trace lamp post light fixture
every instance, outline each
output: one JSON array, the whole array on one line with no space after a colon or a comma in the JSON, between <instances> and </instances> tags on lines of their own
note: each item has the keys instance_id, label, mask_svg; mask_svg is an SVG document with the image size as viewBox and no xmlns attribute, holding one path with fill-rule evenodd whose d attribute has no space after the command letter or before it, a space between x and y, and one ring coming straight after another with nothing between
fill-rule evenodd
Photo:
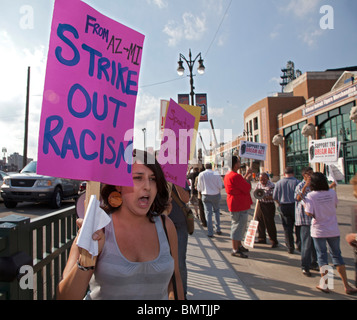
<instances>
[{"instance_id":1,"label":"lamp post light fixture","mask_svg":"<svg viewBox=\"0 0 357 320\"><path fill-rule=\"evenodd\" d=\"M146 151L146 128L144 128L142 129L144 136L144 151Z\"/></svg>"},{"instance_id":2,"label":"lamp post light fixture","mask_svg":"<svg viewBox=\"0 0 357 320\"><path fill-rule=\"evenodd\" d=\"M192 60L192 56L191 49L189 51L189 61L186 57L180 53L179 58L177 71L179 76L183 76L185 72L185 69L183 65L184 61L185 61L189 69L190 74L190 78L191 94L190 92L191 100L191 105L194 105L194 95L195 95L194 91L195 87L194 88L193 73L193 67L198 58L198 61L199 65L197 71L202 76L205 72L205 67L203 63L204 61L202 58L201 53L198 54L194 60Z\"/></svg>"}]
</instances>

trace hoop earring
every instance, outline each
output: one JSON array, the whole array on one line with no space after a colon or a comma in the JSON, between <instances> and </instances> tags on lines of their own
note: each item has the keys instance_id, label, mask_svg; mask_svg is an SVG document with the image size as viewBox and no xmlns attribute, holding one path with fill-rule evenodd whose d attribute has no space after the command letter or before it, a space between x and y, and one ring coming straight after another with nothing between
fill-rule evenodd
<instances>
[{"instance_id":1,"label":"hoop earring","mask_svg":"<svg viewBox=\"0 0 357 320\"><path fill-rule=\"evenodd\" d=\"M116 208L120 207L123 201L122 200L121 193L117 191L114 191L110 193L108 197L108 202L111 207Z\"/></svg>"}]
</instances>

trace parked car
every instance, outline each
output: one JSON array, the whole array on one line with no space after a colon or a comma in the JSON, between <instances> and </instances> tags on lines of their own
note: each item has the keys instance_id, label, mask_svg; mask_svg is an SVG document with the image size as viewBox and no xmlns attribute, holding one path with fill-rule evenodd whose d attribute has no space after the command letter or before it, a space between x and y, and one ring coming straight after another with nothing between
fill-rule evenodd
<instances>
[{"instance_id":1,"label":"parked car","mask_svg":"<svg viewBox=\"0 0 357 320\"><path fill-rule=\"evenodd\" d=\"M26 201L31 202L49 202L52 208L60 208L62 200L73 199L78 197L80 181L40 175L36 174L37 161L32 161L22 169L20 173L4 177L4 181L1 187L1 195L4 200L4 203L7 208L12 208L16 207L17 203Z\"/></svg>"},{"instance_id":2,"label":"parked car","mask_svg":"<svg viewBox=\"0 0 357 320\"><path fill-rule=\"evenodd\" d=\"M5 172L3 171L2 171L0 171L0 188L3 183L3 179L6 178L4 177L9 175ZM3 200L1 196L1 192L0 194L0 201L4 201Z\"/></svg>"},{"instance_id":3,"label":"parked car","mask_svg":"<svg viewBox=\"0 0 357 320\"><path fill-rule=\"evenodd\" d=\"M86 183L88 182L84 181L80 183L79 192L82 193L86 191Z\"/></svg>"}]
</instances>

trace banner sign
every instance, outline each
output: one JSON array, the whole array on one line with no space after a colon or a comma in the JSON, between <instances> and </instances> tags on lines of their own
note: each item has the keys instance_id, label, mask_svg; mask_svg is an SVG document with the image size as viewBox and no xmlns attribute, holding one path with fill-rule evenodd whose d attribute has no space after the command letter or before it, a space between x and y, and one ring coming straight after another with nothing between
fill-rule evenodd
<instances>
[{"instance_id":1,"label":"banner sign","mask_svg":"<svg viewBox=\"0 0 357 320\"><path fill-rule=\"evenodd\" d=\"M265 161L266 158L267 146L266 144L257 143L253 142L245 141L241 141L241 143L239 151L239 156L243 158L250 159L258 160L261 161Z\"/></svg>"},{"instance_id":2,"label":"banner sign","mask_svg":"<svg viewBox=\"0 0 357 320\"><path fill-rule=\"evenodd\" d=\"M208 115L207 98L207 94L196 94L196 106L200 107L201 109L201 117L200 122L208 122Z\"/></svg>"},{"instance_id":3,"label":"banner sign","mask_svg":"<svg viewBox=\"0 0 357 320\"><path fill-rule=\"evenodd\" d=\"M161 147L158 156L158 161L161 165L167 181L182 187L185 187L186 183L186 176L190 153L192 139L194 132L194 128L196 120L195 117L171 99L169 104L165 121L165 127L161 143Z\"/></svg>"},{"instance_id":4,"label":"banner sign","mask_svg":"<svg viewBox=\"0 0 357 320\"><path fill-rule=\"evenodd\" d=\"M189 94L178 94L178 104L181 104L190 105L190 98Z\"/></svg>"},{"instance_id":5,"label":"banner sign","mask_svg":"<svg viewBox=\"0 0 357 320\"><path fill-rule=\"evenodd\" d=\"M143 35L103 15L80 0L55 0L48 56L40 126L37 172L41 174L73 179L94 181L116 185L132 185L131 166L135 109L144 39Z\"/></svg>"},{"instance_id":6,"label":"banner sign","mask_svg":"<svg viewBox=\"0 0 357 320\"><path fill-rule=\"evenodd\" d=\"M337 138L327 138L329 139L311 140L309 143L309 162L312 163L317 163L336 162L338 159L338 145Z\"/></svg>"},{"instance_id":7,"label":"banner sign","mask_svg":"<svg viewBox=\"0 0 357 320\"><path fill-rule=\"evenodd\" d=\"M304 117L305 116L310 114L320 109L325 108L329 106L334 103L336 103L345 99L356 96L357 94L357 85L354 85L349 88L343 90L333 94L333 95L328 96L322 100L310 106L305 108L302 112Z\"/></svg>"}]
</instances>

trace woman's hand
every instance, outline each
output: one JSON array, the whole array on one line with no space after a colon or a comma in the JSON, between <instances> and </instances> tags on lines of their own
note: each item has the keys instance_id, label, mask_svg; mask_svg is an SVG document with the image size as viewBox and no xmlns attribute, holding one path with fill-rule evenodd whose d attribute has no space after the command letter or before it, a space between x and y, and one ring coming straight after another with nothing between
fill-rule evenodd
<instances>
[{"instance_id":1,"label":"woman's hand","mask_svg":"<svg viewBox=\"0 0 357 320\"><path fill-rule=\"evenodd\" d=\"M105 240L105 236L104 229L102 229L97 231L92 235L92 239L95 241L98 241L98 256L101 253L104 246ZM83 223L83 219L77 219L76 222L78 229L79 227L78 234L79 234ZM82 249L82 248L78 248L81 255Z\"/></svg>"}]
</instances>

